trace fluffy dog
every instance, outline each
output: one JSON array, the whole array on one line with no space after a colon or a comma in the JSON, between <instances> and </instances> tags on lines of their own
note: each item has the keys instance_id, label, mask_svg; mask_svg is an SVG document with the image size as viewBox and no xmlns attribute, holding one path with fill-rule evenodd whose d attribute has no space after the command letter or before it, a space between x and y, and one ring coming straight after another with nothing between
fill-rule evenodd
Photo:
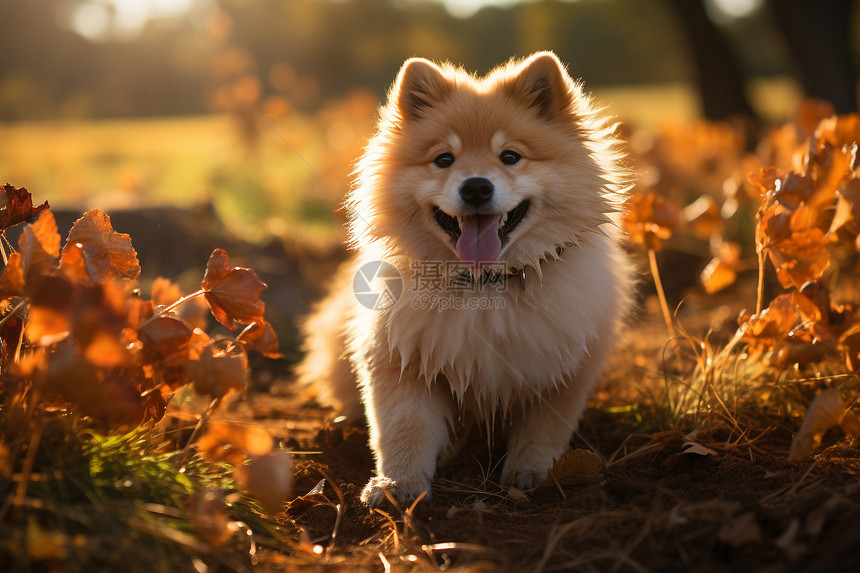
<instances>
[{"instance_id":1,"label":"fluffy dog","mask_svg":"<svg viewBox=\"0 0 860 573\"><path fill-rule=\"evenodd\" d=\"M385 499L383 488L401 502L430 491L438 460L450 445L459 422L466 418L483 420L488 428L504 426L508 444L500 481L526 490L543 483L554 458L562 456L584 409L589 394L616 339L632 290L628 261L619 246L619 232L612 220L625 199L630 179L614 130L552 52L541 52L498 68L479 78L458 68L417 58L406 61L390 91L375 133L358 164L347 202L354 259L341 270L328 297L318 305L304 325L307 356L299 368L300 380L317 385L322 396L332 396L348 416L366 415L377 474L364 488L361 500L374 506ZM374 302L356 296L368 288L385 296Z\"/></svg>"}]
</instances>

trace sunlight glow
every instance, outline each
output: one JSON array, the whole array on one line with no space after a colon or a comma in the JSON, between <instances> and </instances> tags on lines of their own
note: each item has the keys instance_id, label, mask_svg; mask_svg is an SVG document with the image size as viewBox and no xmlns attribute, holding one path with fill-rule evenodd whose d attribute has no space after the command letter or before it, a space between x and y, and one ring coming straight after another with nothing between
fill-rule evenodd
<instances>
[{"instance_id":1,"label":"sunlight glow","mask_svg":"<svg viewBox=\"0 0 860 573\"><path fill-rule=\"evenodd\" d=\"M71 23L73 30L90 40L102 40L112 36L135 36L146 23L153 19L178 17L188 13L196 0L91 0L80 5L73 13Z\"/></svg>"},{"instance_id":2,"label":"sunlight glow","mask_svg":"<svg viewBox=\"0 0 860 573\"><path fill-rule=\"evenodd\" d=\"M461 18L466 18L472 15L482 8L489 6L510 6L521 2L521 0L441 0L447 9L453 16Z\"/></svg>"}]
</instances>

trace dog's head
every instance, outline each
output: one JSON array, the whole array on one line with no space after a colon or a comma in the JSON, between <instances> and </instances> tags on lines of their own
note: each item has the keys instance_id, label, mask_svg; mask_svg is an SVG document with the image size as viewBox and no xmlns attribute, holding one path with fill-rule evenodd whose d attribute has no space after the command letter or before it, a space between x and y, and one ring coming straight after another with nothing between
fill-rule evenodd
<instances>
[{"instance_id":1,"label":"dog's head","mask_svg":"<svg viewBox=\"0 0 860 573\"><path fill-rule=\"evenodd\" d=\"M405 62L381 112L379 127L357 167L356 181L347 203L351 219L352 243L380 242L388 253L415 259L446 261L456 258L472 268L499 261L515 268L538 265L541 259L556 257L557 248L579 243L587 230L595 230L617 206L617 194L623 184L615 137L553 53L540 52L522 61L508 63L480 79L450 65L440 66L418 57Z\"/></svg>"}]
</instances>

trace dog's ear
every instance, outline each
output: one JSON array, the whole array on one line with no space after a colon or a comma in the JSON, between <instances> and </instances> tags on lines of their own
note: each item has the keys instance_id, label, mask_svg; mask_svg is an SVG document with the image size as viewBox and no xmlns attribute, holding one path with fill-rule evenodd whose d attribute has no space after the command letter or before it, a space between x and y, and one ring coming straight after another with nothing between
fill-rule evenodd
<instances>
[{"instance_id":1,"label":"dog's ear","mask_svg":"<svg viewBox=\"0 0 860 573\"><path fill-rule=\"evenodd\" d=\"M569 88L570 78L558 57L552 52L545 51L535 53L515 67L514 74L511 81L506 86L511 95L531 108L535 109L540 117L547 119L553 118L567 108L571 101L571 97Z\"/></svg>"},{"instance_id":2,"label":"dog's ear","mask_svg":"<svg viewBox=\"0 0 860 573\"><path fill-rule=\"evenodd\" d=\"M420 118L424 110L430 107L448 93L450 85L441 69L430 61L422 58L411 58L404 63L398 75L389 98L395 102L401 117L406 121Z\"/></svg>"}]
</instances>

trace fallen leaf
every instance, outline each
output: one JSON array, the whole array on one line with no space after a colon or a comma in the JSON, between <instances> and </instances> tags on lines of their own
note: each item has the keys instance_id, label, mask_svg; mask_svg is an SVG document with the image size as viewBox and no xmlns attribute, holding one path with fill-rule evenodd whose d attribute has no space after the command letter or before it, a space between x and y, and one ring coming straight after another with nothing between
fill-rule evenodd
<instances>
[{"instance_id":1,"label":"fallen leaf","mask_svg":"<svg viewBox=\"0 0 860 573\"><path fill-rule=\"evenodd\" d=\"M788 458L789 461L800 461L810 456L819 443L825 432L832 427L840 423L845 412L845 405L837 388L830 388L815 396L809 406L803 422L792 442Z\"/></svg>"},{"instance_id":2,"label":"fallen leaf","mask_svg":"<svg viewBox=\"0 0 860 573\"><path fill-rule=\"evenodd\" d=\"M720 541L732 547L739 547L751 543L758 543L762 540L760 527L754 512L748 512L733 518L722 526L718 534Z\"/></svg>"},{"instance_id":3,"label":"fallen leaf","mask_svg":"<svg viewBox=\"0 0 860 573\"><path fill-rule=\"evenodd\" d=\"M240 267L230 267L228 254L222 249L216 249L210 257L201 286L205 292L204 296L210 307L212 313L219 322L232 330L237 329L235 322L246 324L263 320L264 304L259 297L267 285L261 281L253 270Z\"/></svg>"},{"instance_id":4,"label":"fallen leaf","mask_svg":"<svg viewBox=\"0 0 860 573\"><path fill-rule=\"evenodd\" d=\"M259 501L264 509L273 515L281 512L289 499L290 489L292 483L291 466L291 457L288 452L278 451L261 456L253 458L245 465L241 466L235 470L234 475L240 488Z\"/></svg>"},{"instance_id":5,"label":"fallen leaf","mask_svg":"<svg viewBox=\"0 0 860 573\"><path fill-rule=\"evenodd\" d=\"M574 449L567 452L559 459L554 459L552 467L548 469L546 481L550 483L556 481L561 485L575 485L597 483L603 480L603 462L595 453L584 449Z\"/></svg>"},{"instance_id":6,"label":"fallen leaf","mask_svg":"<svg viewBox=\"0 0 860 573\"><path fill-rule=\"evenodd\" d=\"M718 452L701 444L697 442L691 441L685 441L682 446L682 454L694 454L704 456L711 455L716 456Z\"/></svg>"}]
</instances>

